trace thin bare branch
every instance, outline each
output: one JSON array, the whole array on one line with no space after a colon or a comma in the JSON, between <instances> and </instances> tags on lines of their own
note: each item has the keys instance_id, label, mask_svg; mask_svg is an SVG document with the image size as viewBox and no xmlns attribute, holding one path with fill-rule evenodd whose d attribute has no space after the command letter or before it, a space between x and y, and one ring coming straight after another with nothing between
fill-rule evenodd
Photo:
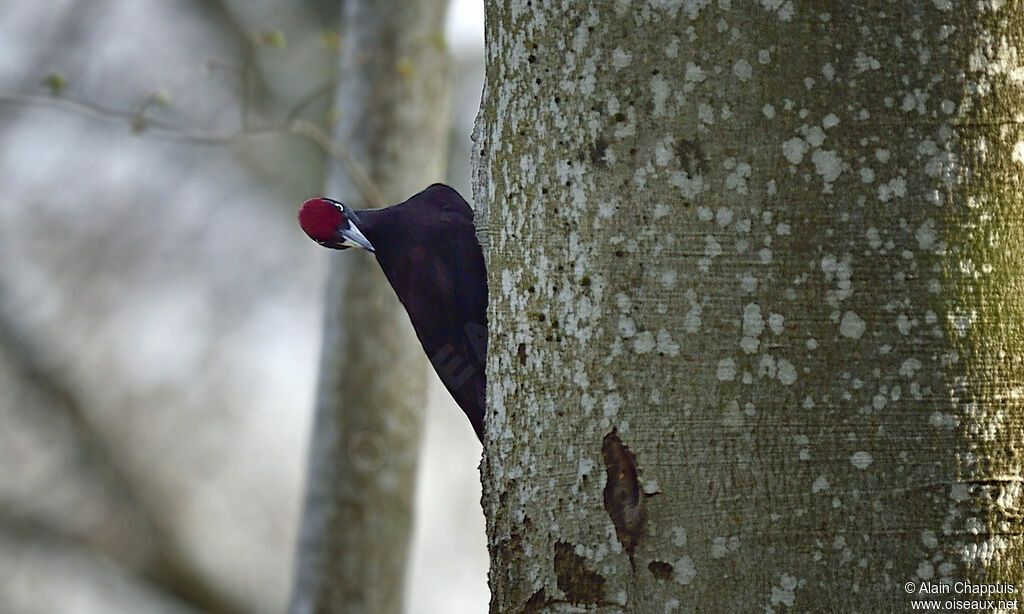
<instances>
[{"instance_id":1,"label":"thin bare branch","mask_svg":"<svg viewBox=\"0 0 1024 614\"><path fill-rule=\"evenodd\" d=\"M384 204L377 187L358 163L341 144L332 138L324 129L313 122L300 117L302 111L320 97L330 92L340 80L335 79L314 89L290 109L284 122L259 126L245 126L233 131L220 133L190 130L173 125L146 115L146 110L153 102L145 103L136 110L126 111L71 97L0 91L0 104L24 106L47 107L78 114L98 120L124 122L137 134L145 133L151 137L197 145L216 146L230 145L247 138L277 134L292 134L306 138L318 146L328 155L340 163L353 180L369 206L378 207ZM152 94L147 101L154 99Z\"/></svg>"},{"instance_id":2,"label":"thin bare branch","mask_svg":"<svg viewBox=\"0 0 1024 614\"><path fill-rule=\"evenodd\" d=\"M288 128L291 133L305 137L318 145L333 158L341 163L347 174L351 177L369 206L374 208L382 206L384 202L377 187L360 165L341 145L319 126L307 120L298 119L291 122Z\"/></svg>"}]
</instances>

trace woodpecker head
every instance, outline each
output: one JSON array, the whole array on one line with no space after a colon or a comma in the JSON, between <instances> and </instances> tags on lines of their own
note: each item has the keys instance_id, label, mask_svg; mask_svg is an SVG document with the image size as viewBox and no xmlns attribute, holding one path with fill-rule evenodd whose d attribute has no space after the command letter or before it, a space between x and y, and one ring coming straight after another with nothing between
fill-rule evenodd
<instances>
[{"instance_id":1,"label":"woodpecker head","mask_svg":"<svg viewBox=\"0 0 1024 614\"><path fill-rule=\"evenodd\" d=\"M324 246L335 249L345 249L351 247L361 247L371 252L375 251L374 247L358 228L358 214L345 204L326 198L313 198L304 202L298 213L298 219L301 227L311 239Z\"/></svg>"}]
</instances>

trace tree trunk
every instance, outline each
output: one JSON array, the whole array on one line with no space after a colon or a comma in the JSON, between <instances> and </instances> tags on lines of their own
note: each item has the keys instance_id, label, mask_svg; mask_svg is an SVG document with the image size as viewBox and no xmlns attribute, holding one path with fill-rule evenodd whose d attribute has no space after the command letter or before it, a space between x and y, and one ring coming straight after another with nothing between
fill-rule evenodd
<instances>
[{"instance_id":1,"label":"tree trunk","mask_svg":"<svg viewBox=\"0 0 1024 614\"><path fill-rule=\"evenodd\" d=\"M291 612L400 613L411 531L415 468L418 455L428 367L406 314L371 254L352 251L332 256L326 303L324 343L298 565ZM357 208L399 202L442 177L447 139L448 103L445 50L441 43L445 0L419 0L415 2L350 0L345 3L342 60L345 77L337 90L336 105L342 117L334 135L363 168L380 196L359 196L366 182L339 171L330 178L327 192Z\"/></svg>"},{"instance_id":2,"label":"tree trunk","mask_svg":"<svg viewBox=\"0 0 1024 614\"><path fill-rule=\"evenodd\" d=\"M1024 7L1021 3L883 2L829 4L806 2L569 3L566 9L516 0L488 5L487 80L478 127L476 199L487 207L491 296L487 443L482 473L491 552L492 612L591 611L905 611L917 597L995 601L1016 596L974 594L964 582L1020 587L1024 377L1024 228L1021 181L1024 164Z\"/></svg>"}]
</instances>

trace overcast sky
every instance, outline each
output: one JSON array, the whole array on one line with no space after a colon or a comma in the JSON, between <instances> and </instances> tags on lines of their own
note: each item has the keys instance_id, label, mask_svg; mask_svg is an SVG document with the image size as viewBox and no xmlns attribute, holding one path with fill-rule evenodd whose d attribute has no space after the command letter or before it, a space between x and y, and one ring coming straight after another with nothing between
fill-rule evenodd
<instances>
[{"instance_id":1,"label":"overcast sky","mask_svg":"<svg viewBox=\"0 0 1024 614\"><path fill-rule=\"evenodd\" d=\"M453 47L464 48L473 46L482 47L484 34L484 15L483 0L451 0L447 20L446 34L448 39Z\"/></svg>"}]
</instances>

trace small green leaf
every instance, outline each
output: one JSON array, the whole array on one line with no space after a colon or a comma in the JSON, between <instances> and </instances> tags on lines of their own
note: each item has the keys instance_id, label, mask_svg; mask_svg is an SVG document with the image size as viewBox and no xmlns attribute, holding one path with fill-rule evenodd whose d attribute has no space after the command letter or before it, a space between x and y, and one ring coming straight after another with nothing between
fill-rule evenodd
<instances>
[{"instance_id":1,"label":"small green leaf","mask_svg":"<svg viewBox=\"0 0 1024 614\"><path fill-rule=\"evenodd\" d=\"M336 30L327 30L323 32L322 40L325 45L335 50L340 50L341 46L341 36Z\"/></svg>"},{"instance_id":2,"label":"small green leaf","mask_svg":"<svg viewBox=\"0 0 1024 614\"><path fill-rule=\"evenodd\" d=\"M437 29L431 36L431 42L436 49L440 51L446 51L448 47L448 43L443 31Z\"/></svg>"},{"instance_id":3,"label":"small green leaf","mask_svg":"<svg viewBox=\"0 0 1024 614\"><path fill-rule=\"evenodd\" d=\"M68 79L62 72L55 71L46 75L40 82L40 83L48 88L52 96L60 96L65 90L68 84Z\"/></svg>"},{"instance_id":4,"label":"small green leaf","mask_svg":"<svg viewBox=\"0 0 1024 614\"><path fill-rule=\"evenodd\" d=\"M395 70L400 77L406 80L411 79L415 73L415 69L412 61L407 58L399 58L396 63Z\"/></svg>"},{"instance_id":5,"label":"small green leaf","mask_svg":"<svg viewBox=\"0 0 1024 614\"><path fill-rule=\"evenodd\" d=\"M269 29L263 31L260 35L260 41L269 47L276 49L284 49L286 46L286 38L283 32L278 29Z\"/></svg>"},{"instance_id":6,"label":"small green leaf","mask_svg":"<svg viewBox=\"0 0 1024 614\"><path fill-rule=\"evenodd\" d=\"M161 88L153 92L150 97L151 103L161 108L166 108L170 106L171 101L169 93Z\"/></svg>"}]
</instances>

